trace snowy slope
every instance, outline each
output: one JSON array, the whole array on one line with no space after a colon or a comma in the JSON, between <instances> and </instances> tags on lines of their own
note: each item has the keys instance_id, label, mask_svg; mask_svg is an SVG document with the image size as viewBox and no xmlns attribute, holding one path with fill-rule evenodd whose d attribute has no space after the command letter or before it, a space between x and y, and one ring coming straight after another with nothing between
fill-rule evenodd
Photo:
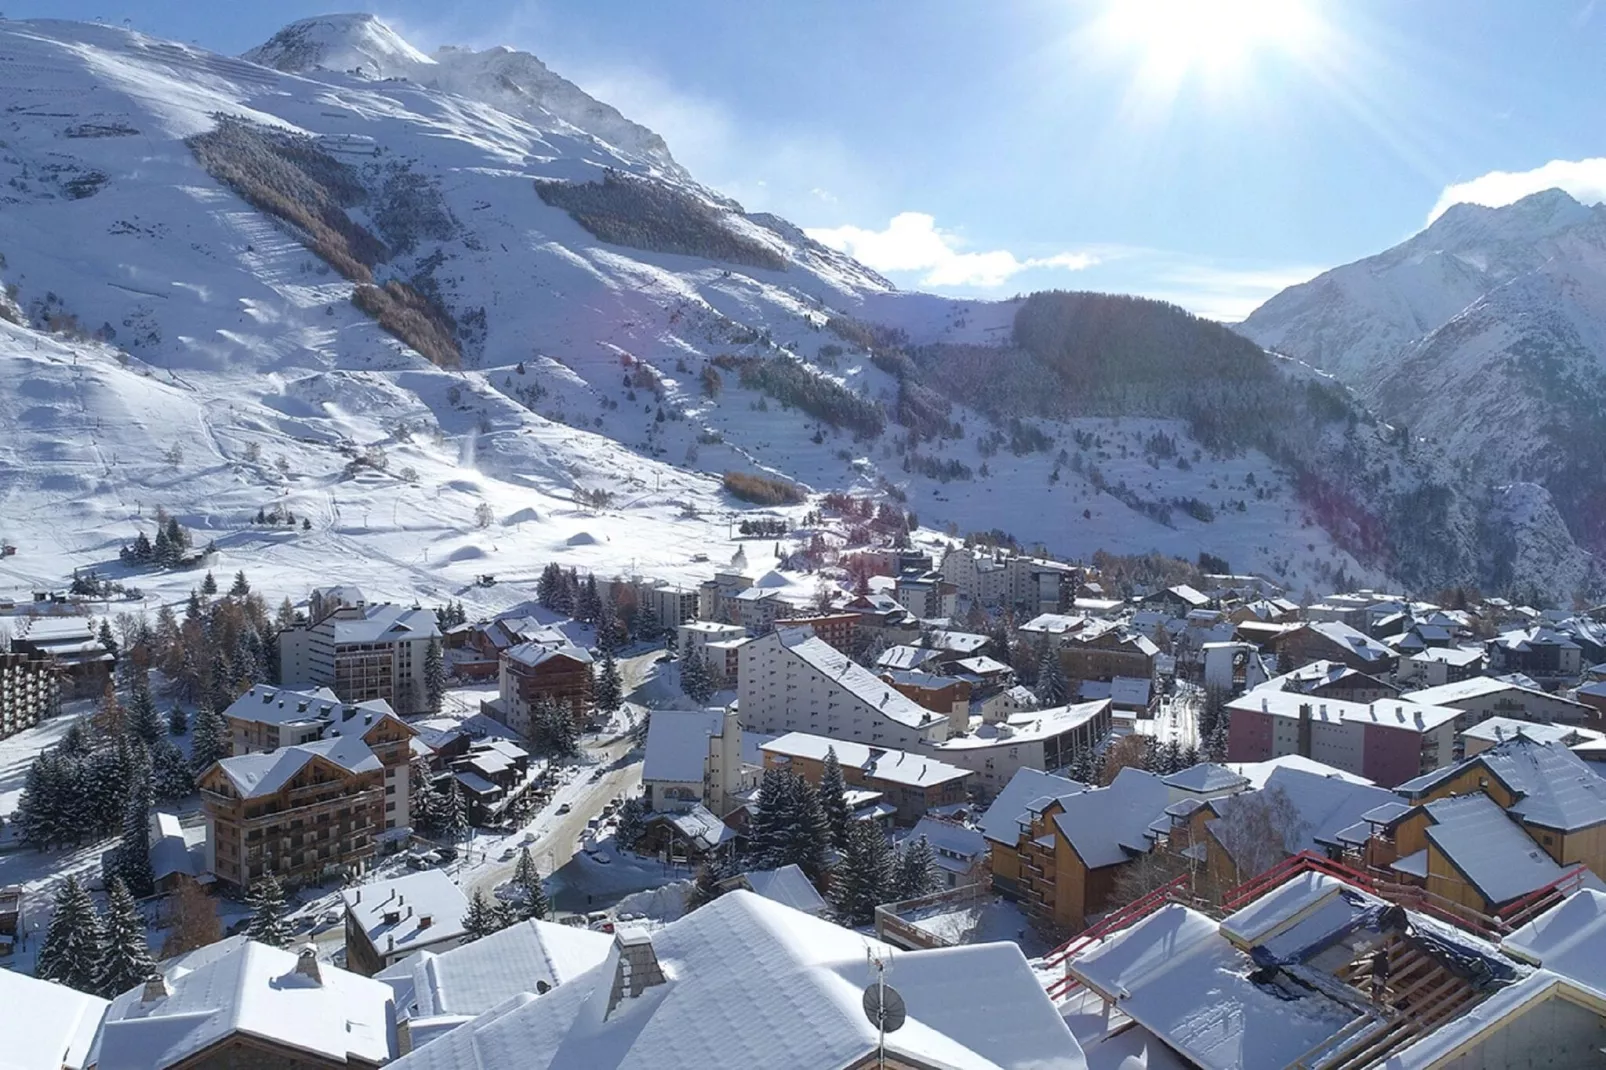
<instances>
[{"instance_id":1,"label":"snowy slope","mask_svg":"<svg viewBox=\"0 0 1606 1070\"><path fill-rule=\"evenodd\" d=\"M1531 485L1514 496L1524 502L1545 499L1539 515L1563 517L1576 541L1598 552L1606 547L1606 514L1598 506L1606 484L1600 441L1606 422L1606 206L1585 206L1554 189L1500 209L1456 205L1421 233L1391 251L1336 269L1273 297L1239 327L1255 341L1332 371L1383 413L1443 450L1474 485ZM1554 545L1554 531L1539 541Z\"/></svg>"},{"instance_id":2,"label":"snowy slope","mask_svg":"<svg viewBox=\"0 0 1606 1070\"><path fill-rule=\"evenodd\" d=\"M225 568L273 569L275 594L301 594L310 578L345 579L394 597L444 598L482 573L532 577L547 560L681 580L699 579L732 553L730 520L742 506L720 492L716 474L729 469L778 471L815 489L897 490L930 528L1001 530L1061 553L1208 551L1301 588L1389 580L1389 562L1356 560L1339 522L1312 515L1285 474L1259 452L1221 459L1199 449L1181 424L1132 419L1040 421L1048 451L983 456L976 442L989 425L961 404L951 414L965 435L926 448L985 476L947 483L902 469L896 423L871 439L829 426L741 384L729 370L716 397L702 387L714 357L800 358L809 370L870 398L892 401L897 381L824 325L835 314L903 330L912 342L1007 343L1016 306L895 292L881 277L771 216L751 215L683 174L659 139L518 52L447 50L427 58L368 15L299 22L241 60L96 24L0 21L0 282L13 286L30 328L0 327L0 533L24 548L0 563L0 596L59 580L70 567L103 563L161 505L221 545ZM428 277L465 330L463 370L433 367L351 306L352 286L305 249L291 232L211 179L183 141L213 128L220 114L310 135L373 193L352 215L392 244L382 277ZM659 183L776 265L768 267L606 244L536 193L536 181L596 181L611 170ZM1078 430L1097 439L1088 456L1127 496L1122 501L1057 460ZM305 534L264 533L248 520L277 501L314 524ZM409 193L405 215L439 223L406 240L392 237L384 211L397 187ZM1172 436L1192 466L1154 463L1141 446L1157 429ZM1213 520L1132 507L1181 498L1208 503ZM598 515L574 504L576 490L611 490L615 505ZM387 470L347 472L353 455L383 448ZM163 597L187 591L193 576L140 579ZM475 526L482 503L492 508L491 527Z\"/></svg>"}]
</instances>

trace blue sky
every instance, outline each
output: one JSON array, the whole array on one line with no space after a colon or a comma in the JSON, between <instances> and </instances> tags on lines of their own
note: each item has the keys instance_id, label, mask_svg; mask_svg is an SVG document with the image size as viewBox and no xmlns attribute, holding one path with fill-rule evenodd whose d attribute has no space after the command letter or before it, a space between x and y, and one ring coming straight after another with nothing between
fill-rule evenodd
<instances>
[{"instance_id":1,"label":"blue sky","mask_svg":"<svg viewBox=\"0 0 1606 1070\"><path fill-rule=\"evenodd\" d=\"M693 175L756 208L778 212L885 271L901 285L990 297L1049 287L1119 290L1167 297L1204 314L1236 319L1281 286L1389 246L1417 230L1449 199L1500 203L1553 184L1593 201L1606 196L1599 58L1606 43L1606 5L1589 0L1342 0L1006 0L1002 2L819 0L786 5L727 0L424 3L402 0L366 5L418 46L507 44L534 52L560 73L662 134ZM12 1L6 16L103 19L235 54L294 19L338 9L326 3Z\"/></svg>"}]
</instances>

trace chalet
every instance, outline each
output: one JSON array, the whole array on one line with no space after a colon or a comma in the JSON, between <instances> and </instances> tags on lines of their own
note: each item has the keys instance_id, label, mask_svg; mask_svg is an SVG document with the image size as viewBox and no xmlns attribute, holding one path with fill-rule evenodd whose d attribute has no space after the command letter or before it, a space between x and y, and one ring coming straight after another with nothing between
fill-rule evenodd
<instances>
[{"instance_id":1,"label":"chalet","mask_svg":"<svg viewBox=\"0 0 1606 1070\"><path fill-rule=\"evenodd\" d=\"M499 674L501 657L505 651L527 642L550 644L564 642L561 632L533 617L523 616L497 619L493 621L460 625L448 634L448 647L455 647L455 653L448 654L446 660L450 670L460 677L479 680L495 678Z\"/></svg>"},{"instance_id":2,"label":"chalet","mask_svg":"<svg viewBox=\"0 0 1606 1070\"><path fill-rule=\"evenodd\" d=\"M1400 696L1400 688L1385 679L1353 668L1343 662L1320 660L1271 678L1264 686L1323 699L1340 699L1352 702L1367 703Z\"/></svg>"},{"instance_id":3,"label":"chalet","mask_svg":"<svg viewBox=\"0 0 1606 1070\"><path fill-rule=\"evenodd\" d=\"M1597 730L1569 724L1550 724L1494 715L1460 732L1461 750L1463 757L1471 757L1497 744L1520 735L1539 743L1555 743L1573 750L1583 744L1599 744L1606 740L1606 733Z\"/></svg>"},{"instance_id":4,"label":"chalet","mask_svg":"<svg viewBox=\"0 0 1606 1070\"><path fill-rule=\"evenodd\" d=\"M1021 841L1025 830L1030 824L1028 809L1036 803L1087 790L1088 785L1030 767L1021 767L1006 783L976 823L988 845L990 854L990 868L994 890L1011 899L1019 899L1023 893L1027 879L1037 877L1025 871Z\"/></svg>"},{"instance_id":5,"label":"chalet","mask_svg":"<svg viewBox=\"0 0 1606 1070\"><path fill-rule=\"evenodd\" d=\"M1207 688L1215 688L1232 695L1262 685L1271 675L1258 647L1252 643L1234 640L1219 642L1208 642L1201 645L1203 668L1203 682Z\"/></svg>"},{"instance_id":6,"label":"chalet","mask_svg":"<svg viewBox=\"0 0 1606 1070\"><path fill-rule=\"evenodd\" d=\"M499 694L496 700L482 704L482 711L527 739L533 738L532 713L537 705L547 701L568 713L577 724L587 724L592 713L593 659L590 653L565 639L526 643L502 651L499 670Z\"/></svg>"},{"instance_id":7,"label":"chalet","mask_svg":"<svg viewBox=\"0 0 1606 1070\"><path fill-rule=\"evenodd\" d=\"M1211 603L1210 598L1189 585L1183 584L1170 587L1156 592L1143 599L1144 603L1153 606L1161 606L1178 616L1183 616L1191 611L1209 607Z\"/></svg>"},{"instance_id":8,"label":"chalet","mask_svg":"<svg viewBox=\"0 0 1606 1070\"><path fill-rule=\"evenodd\" d=\"M1340 662L1353 669L1376 676L1385 676L1395 671L1400 658L1397 652L1355 628L1339 621L1311 621L1283 632L1274 640L1274 649L1280 660L1286 659L1296 666L1324 660Z\"/></svg>"},{"instance_id":9,"label":"chalet","mask_svg":"<svg viewBox=\"0 0 1606 1070\"><path fill-rule=\"evenodd\" d=\"M1493 674L1522 673L1549 687L1578 678L1583 666L1581 646L1566 635L1541 624L1503 633L1486 642L1488 671Z\"/></svg>"},{"instance_id":10,"label":"chalet","mask_svg":"<svg viewBox=\"0 0 1606 1070\"><path fill-rule=\"evenodd\" d=\"M944 887L949 889L987 883L990 879L987 869L989 853L988 843L981 832L958 822L928 816L923 818L899 841L905 847L923 837L931 849Z\"/></svg>"},{"instance_id":11,"label":"chalet","mask_svg":"<svg viewBox=\"0 0 1606 1070\"><path fill-rule=\"evenodd\" d=\"M949 717L956 723L966 723L970 715L971 684L962 678L940 675L919 671L894 671L881 671L880 678L895 690L925 708Z\"/></svg>"},{"instance_id":12,"label":"chalet","mask_svg":"<svg viewBox=\"0 0 1606 1070\"><path fill-rule=\"evenodd\" d=\"M1154 678L1159 649L1151 639L1107 622L1099 622L1065 638L1059 653L1067 678L1072 681L1095 680L1109 681L1119 677L1150 680Z\"/></svg>"},{"instance_id":13,"label":"chalet","mask_svg":"<svg viewBox=\"0 0 1606 1070\"><path fill-rule=\"evenodd\" d=\"M639 853L658 856L665 860L679 864L692 864L714 855L725 856L734 850L737 832L700 803L686 809L652 813L647 816L642 837L636 848Z\"/></svg>"},{"instance_id":14,"label":"chalet","mask_svg":"<svg viewBox=\"0 0 1606 1070\"><path fill-rule=\"evenodd\" d=\"M1398 673L1399 679L1418 688L1436 687L1459 682L1481 675L1485 662L1485 650L1481 647L1435 647L1421 650L1402 659Z\"/></svg>"},{"instance_id":15,"label":"chalet","mask_svg":"<svg viewBox=\"0 0 1606 1070\"><path fill-rule=\"evenodd\" d=\"M744 889L772 901L814 917L824 917L829 912L829 905L796 863L769 870L754 870L741 873L720 882L720 888L725 891Z\"/></svg>"},{"instance_id":16,"label":"chalet","mask_svg":"<svg viewBox=\"0 0 1606 1070\"><path fill-rule=\"evenodd\" d=\"M469 907L468 899L447 874L432 868L394 878L342 890L348 968L369 978L419 951L441 952L457 947L468 935L464 923Z\"/></svg>"}]
</instances>

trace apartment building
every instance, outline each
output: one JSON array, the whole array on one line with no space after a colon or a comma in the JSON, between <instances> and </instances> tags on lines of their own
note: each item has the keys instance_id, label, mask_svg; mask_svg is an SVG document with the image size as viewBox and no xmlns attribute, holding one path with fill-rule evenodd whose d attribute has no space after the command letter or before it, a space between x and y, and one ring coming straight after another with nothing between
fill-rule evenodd
<instances>
[{"instance_id":1,"label":"apartment building","mask_svg":"<svg viewBox=\"0 0 1606 1070\"><path fill-rule=\"evenodd\" d=\"M932 808L966 802L972 772L929 755L838 740L801 732L792 732L760 745L764 768L785 768L813 784L819 784L827 752L834 750L847 786L877 792L896 809L897 824L913 825Z\"/></svg>"},{"instance_id":2,"label":"apartment building","mask_svg":"<svg viewBox=\"0 0 1606 1070\"><path fill-rule=\"evenodd\" d=\"M0 739L37 724L59 711L60 683L58 675L50 661L22 653L0 653Z\"/></svg>"},{"instance_id":3,"label":"apartment building","mask_svg":"<svg viewBox=\"0 0 1606 1070\"><path fill-rule=\"evenodd\" d=\"M1318 699L1308 695L1262 687L1229 703L1228 760L1235 763L1264 761L1293 753L1365 778L1388 789L1452 761L1460 709L1422 704L1404 699L1386 699L1367 704L1335 699Z\"/></svg>"},{"instance_id":4,"label":"apartment building","mask_svg":"<svg viewBox=\"0 0 1606 1070\"><path fill-rule=\"evenodd\" d=\"M696 654L710 670L716 687L724 687L734 683L739 669L739 650L748 640L747 629L740 625L694 620L680 624L676 629L677 651L682 660Z\"/></svg>"},{"instance_id":5,"label":"apartment building","mask_svg":"<svg viewBox=\"0 0 1606 1070\"><path fill-rule=\"evenodd\" d=\"M314 880L332 865L363 870L376 851L376 840L388 828L404 827L410 820L408 769L412 754L413 728L377 704L337 706L318 738L268 751L250 751L219 760L198 777L208 829L207 868L224 884L243 892L268 872L287 880Z\"/></svg>"},{"instance_id":6,"label":"apartment building","mask_svg":"<svg viewBox=\"0 0 1606 1070\"><path fill-rule=\"evenodd\" d=\"M450 876L438 869L430 869L342 891L348 969L370 978L413 954L427 950L438 953L458 947L466 936L464 921L470 902Z\"/></svg>"},{"instance_id":7,"label":"apartment building","mask_svg":"<svg viewBox=\"0 0 1606 1070\"><path fill-rule=\"evenodd\" d=\"M589 720L592 708L593 678L592 671L593 659L591 654L560 636L550 641L531 641L505 650L500 658L498 700L483 705L484 712L527 739L532 737L531 712L541 701L549 701L568 711L577 723L583 724Z\"/></svg>"},{"instance_id":8,"label":"apartment building","mask_svg":"<svg viewBox=\"0 0 1606 1070\"><path fill-rule=\"evenodd\" d=\"M11 641L11 652L36 660L48 661L58 676L60 697L67 699L100 698L109 680L117 659L99 640L92 621L86 616L19 617L16 626L17 630Z\"/></svg>"},{"instance_id":9,"label":"apartment building","mask_svg":"<svg viewBox=\"0 0 1606 1070\"><path fill-rule=\"evenodd\" d=\"M743 744L742 726L735 710L706 710L684 711L654 710L649 723L642 774L642 788L652 810L661 812L684 811L700 804L717 815L726 815L736 806L735 795L751 786L742 758Z\"/></svg>"},{"instance_id":10,"label":"apartment building","mask_svg":"<svg viewBox=\"0 0 1606 1070\"><path fill-rule=\"evenodd\" d=\"M308 621L279 633L280 678L293 686L328 687L343 701L357 703L381 698L402 715L424 712L428 706L423 667L429 643L442 637L433 610L389 604L367 605L353 588L338 588L339 596L320 591L310 604L316 608Z\"/></svg>"},{"instance_id":11,"label":"apartment building","mask_svg":"<svg viewBox=\"0 0 1606 1070\"><path fill-rule=\"evenodd\" d=\"M1021 769L1056 770L1067 766L1079 751L1096 747L1112 729L1112 704L1108 699L1053 708L1012 713L923 748L925 752L975 773L980 786L990 798L1008 784Z\"/></svg>"},{"instance_id":12,"label":"apartment building","mask_svg":"<svg viewBox=\"0 0 1606 1070\"><path fill-rule=\"evenodd\" d=\"M781 628L742 646L739 659L739 706L746 731L773 735L799 731L876 746L913 749L923 741L941 741L949 735L948 717L926 710L804 628Z\"/></svg>"}]
</instances>

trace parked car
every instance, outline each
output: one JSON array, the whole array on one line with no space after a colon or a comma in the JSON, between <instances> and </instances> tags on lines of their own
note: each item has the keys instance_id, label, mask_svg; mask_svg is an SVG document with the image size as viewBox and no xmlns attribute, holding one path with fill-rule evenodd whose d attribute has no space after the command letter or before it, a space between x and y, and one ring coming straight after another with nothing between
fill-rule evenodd
<instances>
[{"instance_id":1,"label":"parked car","mask_svg":"<svg viewBox=\"0 0 1606 1070\"><path fill-rule=\"evenodd\" d=\"M533 832L528 832L520 839L520 846L527 846L533 844L537 837Z\"/></svg>"},{"instance_id":2,"label":"parked car","mask_svg":"<svg viewBox=\"0 0 1606 1070\"><path fill-rule=\"evenodd\" d=\"M410 853L407 857L407 866L416 869L424 869L439 864L441 857L435 851L418 851Z\"/></svg>"},{"instance_id":3,"label":"parked car","mask_svg":"<svg viewBox=\"0 0 1606 1070\"><path fill-rule=\"evenodd\" d=\"M566 802L557 807L556 814L560 816L568 814L572 811L572 805Z\"/></svg>"},{"instance_id":4,"label":"parked car","mask_svg":"<svg viewBox=\"0 0 1606 1070\"><path fill-rule=\"evenodd\" d=\"M605 775L606 769L599 768L591 775L591 781L594 782L599 781Z\"/></svg>"},{"instance_id":5,"label":"parked car","mask_svg":"<svg viewBox=\"0 0 1606 1070\"><path fill-rule=\"evenodd\" d=\"M456 860L458 856L458 851L456 847L448 845L436 847L435 852L443 862L448 862Z\"/></svg>"},{"instance_id":6,"label":"parked car","mask_svg":"<svg viewBox=\"0 0 1606 1070\"><path fill-rule=\"evenodd\" d=\"M515 858L518 854L518 850L513 847L508 847L502 852L500 857L502 861L509 861Z\"/></svg>"}]
</instances>

